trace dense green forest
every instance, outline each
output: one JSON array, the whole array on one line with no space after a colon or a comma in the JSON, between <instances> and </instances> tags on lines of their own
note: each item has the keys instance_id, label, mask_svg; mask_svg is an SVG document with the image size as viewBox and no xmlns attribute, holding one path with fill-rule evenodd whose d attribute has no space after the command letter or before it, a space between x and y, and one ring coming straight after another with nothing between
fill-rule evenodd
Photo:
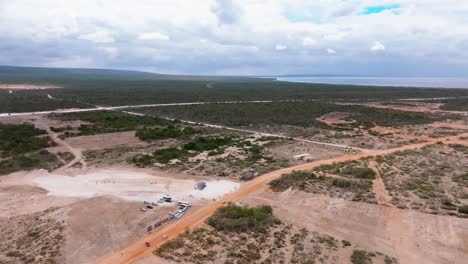
<instances>
[{"instance_id":1,"label":"dense green forest","mask_svg":"<svg viewBox=\"0 0 468 264\"><path fill-rule=\"evenodd\" d=\"M13 112L36 111L75 107L90 107L80 102L106 106L161 103L208 101L261 100L311 99L318 100L374 100L406 98L415 98L462 96L468 96L468 89L441 89L361 86L296 83L284 82L258 78L174 76L127 71L74 69L48 69L5 67L0 67L0 83L45 83L63 86L63 89L50 89L38 91L15 91L11 94L5 90L0 90L0 112ZM61 100L51 100L46 97L48 93Z\"/></svg>"},{"instance_id":2,"label":"dense green forest","mask_svg":"<svg viewBox=\"0 0 468 264\"><path fill-rule=\"evenodd\" d=\"M262 124L293 125L306 127L311 126L327 128L325 124L315 119L327 113L334 112L342 112L351 113L347 119L355 121L347 126L357 127L358 126L371 127L375 125L388 126L397 126L413 124L423 124L446 118L446 116L426 113L410 112L386 109L379 109L362 106L352 105L338 105L330 103L318 102L277 102L257 104L255 103L233 104L213 104L148 108L139 110L144 112L161 116L190 120L200 122L206 122L231 126L246 126L252 124Z\"/></svg>"}]
</instances>

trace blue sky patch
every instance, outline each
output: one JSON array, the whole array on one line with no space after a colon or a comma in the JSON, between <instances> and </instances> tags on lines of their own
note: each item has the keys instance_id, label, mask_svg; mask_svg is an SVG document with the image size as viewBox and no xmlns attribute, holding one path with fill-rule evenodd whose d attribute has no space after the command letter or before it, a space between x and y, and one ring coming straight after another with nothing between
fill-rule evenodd
<instances>
[{"instance_id":1,"label":"blue sky patch","mask_svg":"<svg viewBox=\"0 0 468 264\"><path fill-rule=\"evenodd\" d=\"M374 6L366 7L362 13L362 14L367 15L373 14L380 13L387 10L391 10L400 8L402 6L399 4L394 4L390 5L386 5Z\"/></svg>"},{"instance_id":2,"label":"blue sky patch","mask_svg":"<svg viewBox=\"0 0 468 264\"><path fill-rule=\"evenodd\" d=\"M311 10L296 10L290 9L283 12L283 16L289 21L293 23L304 22L320 23L321 21L321 13L319 9Z\"/></svg>"}]
</instances>

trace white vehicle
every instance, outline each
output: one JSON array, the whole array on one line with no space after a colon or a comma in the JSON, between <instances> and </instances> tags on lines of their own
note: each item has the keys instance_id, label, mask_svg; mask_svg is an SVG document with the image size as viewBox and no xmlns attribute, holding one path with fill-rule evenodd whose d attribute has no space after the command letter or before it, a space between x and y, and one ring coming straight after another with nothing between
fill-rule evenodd
<instances>
[{"instance_id":1,"label":"white vehicle","mask_svg":"<svg viewBox=\"0 0 468 264\"><path fill-rule=\"evenodd\" d=\"M143 208L140 208L141 213L142 212L146 212L147 210L148 209L141 207Z\"/></svg>"},{"instance_id":2,"label":"white vehicle","mask_svg":"<svg viewBox=\"0 0 468 264\"><path fill-rule=\"evenodd\" d=\"M144 204L150 204L150 202L148 201L143 201Z\"/></svg>"}]
</instances>

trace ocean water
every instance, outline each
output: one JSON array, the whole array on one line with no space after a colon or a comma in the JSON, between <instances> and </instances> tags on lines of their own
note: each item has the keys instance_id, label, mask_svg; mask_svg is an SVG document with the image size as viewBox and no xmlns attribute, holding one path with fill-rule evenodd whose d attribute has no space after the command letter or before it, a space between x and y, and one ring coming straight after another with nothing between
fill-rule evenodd
<instances>
[{"instance_id":1,"label":"ocean water","mask_svg":"<svg viewBox=\"0 0 468 264\"><path fill-rule=\"evenodd\" d=\"M307 83L314 83L337 84L359 85L380 86L411 87L441 88L461 88L468 89L468 78L432 78L398 77L277 77L278 81L298 82Z\"/></svg>"}]
</instances>

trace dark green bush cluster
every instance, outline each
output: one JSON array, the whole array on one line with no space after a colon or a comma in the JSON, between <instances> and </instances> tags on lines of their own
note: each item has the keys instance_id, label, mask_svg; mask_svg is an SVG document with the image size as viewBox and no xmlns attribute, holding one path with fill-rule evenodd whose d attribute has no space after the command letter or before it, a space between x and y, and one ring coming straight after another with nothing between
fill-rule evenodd
<instances>
[{"instance_id":1,"label":"dark green bush cluster","mask_svg":"<svg viewBox=\"0 0 468 264\"><path fill-rule=\"evenodd\" d=\"M186 138L192 135L199 133L199 131L191 127L180 128L173 125L169 125L164 128L144 128L136 130L136 136L142 140L156 140L174 138Z\"/></svg>"},{"instance_id":2,"label":"dark green bush cluster","mask_svg":"<svg viewBox=\"0 0 468 264\"><path fill-rule=\"evenodd\" d=\"M468 205L463 205L458 207L458 211L459 213L468 214Z\"/></svg>"},{"instance_id":3,"label":"dark green bush cluster","mask_svg":"<svg viewBox=\"0 0 468 264\"><path fill-rule=\"evenodd\" d=\"M214 138L206 137L199 137L193 141L188 143L183 146L183 148L187 150L191 150L199 152L214 150L218 148L219 147L232 144L234 142L233 138L229 137L212 137Z\"/></svg>"},{"instance_id":4,"label":"dark green bush cluster","mask_svg":"<svg viewBox=\"0 0 468 264\"><path fill-rule=\"evenodd\" d=\"M21 170L30 170L38 168L51 169L56 168L59 164L59 162L55 155L51 154L46 150L40 150L42 151L26 154L16 155L8 159L0 161L0 175L3 175L15 172Z\"/></svg>"},{"instance_id":5,"label":"dark green bush cluster","mask_svg":"<svg viewBox=\"0 0 468 264\"><path fill-rule=\"evenodd\" d=\"M375 171L367 167L359 167L347 166L340 170L340 174L348 175L359 179L375 179L376 173Z\"/></svg>"},{"instance_id":6,"label":"dark green bush cluster","mask_svg":"<svg viewBox=\"0 0 468 264\"><path fill-rule=\"evenodd\" d=\"M300 187L302 183L308 182L308 181L320 179L316 175L310 172L304 171L294 171L288 174L284 174L279 178L272 181L269 184L272 189L276 191L283 191L291 187Z\"/></svg>"},{"instance_id":7,"label":"dark green bush cluster","mask_svg":"<svg viewBox=\"0 0 468 264\"><path fill-rule=\"evenodd\" d=\"M281 222L272 215L272 206L263 206L252 208L245 208L232 204L219 209L207 221L207 223L219 231L234 232L238 233L243 232L266 232L269 227L275 224L279 224Z\"/></svg>"},{"instance_id":8,"label":"dark green bush cluster","mask_svg":"<svg viewBox=\"0 0 468 264\"><path fill-rule=\"evenodd\" d=\"M368 252L367 252L363 250L354 250L351 256L351 263L356 264L372 264L372 259Z\"/></svg>"},{"instance_id":9,"label":"dark green bush cluster","mask_svg":"<svg viewBox=\"0 0 468 264\"><path fill-rule=\"evenodd\" d=\"M50 146L48 138L42 138L37 136L47 133L43 130L37 129L32 125L28 124L16 125L4 124L0 124L0 148L3 152L3 156L23 154L26 153L39 150Z\"/></svg>"},{"instance_id":10,"label":"dark green bush cluster","mask_svg":"<svg viewBox=\"0 0 468 264\"><path fill-rule=\"evenodd\" d=\"M343 189L350 188L354 188L358 189L367 190L371 187L371 182L369 181L361 181L342 179L336 178L332 180L332 185L339 188L345 188Z\"/></svg>"},{"instance_id":11,"label":"dark green bush cluster","mask_svg":"<svg viewBox=\"0 0 468 264\"><path fill-rule=\"evenodd\" d=\"M156 117L144 116L137 116L119 112L111 111L97 111L95 112L69 113L57 115L50 115L54 118L62 120L79 120L91 123L92 124L83 124L78 127L79 134L71 134L75 136L88 135L92 135L96 134L129 131L148 126L165 125L170 122Z\"/></svg>"},{"instance_id":12,"label":"dark green bush cluster","mask_svg":"<svg viewBox=\"0 0 468 264\"><path fill-rule=\"evenodd\" d=\"M186 155L186 151L176 148L164 148L166 149L161 149L154 152L153 155L154 159L160 163L167 164L170 160L175 159L184 159L185 155Z\"/></svg>"},{"instance_id":13,"label":"dark green bush cluster","mask_svg":"<svg viewBox=\"0 0 468 264\"><path fill-rule=\"evenodd\" d=\"M135 163L138 166L142 167L147 166L156 162L163 164L167 164L170 160L174 159L185 160L188 155L187 151L183 150L184 149L172 148L164 148L166 149L161 149L157 150L151 154L143 154L137 155L132 158L131 157L131 162Z\"/></svg>"}]
</instances>

